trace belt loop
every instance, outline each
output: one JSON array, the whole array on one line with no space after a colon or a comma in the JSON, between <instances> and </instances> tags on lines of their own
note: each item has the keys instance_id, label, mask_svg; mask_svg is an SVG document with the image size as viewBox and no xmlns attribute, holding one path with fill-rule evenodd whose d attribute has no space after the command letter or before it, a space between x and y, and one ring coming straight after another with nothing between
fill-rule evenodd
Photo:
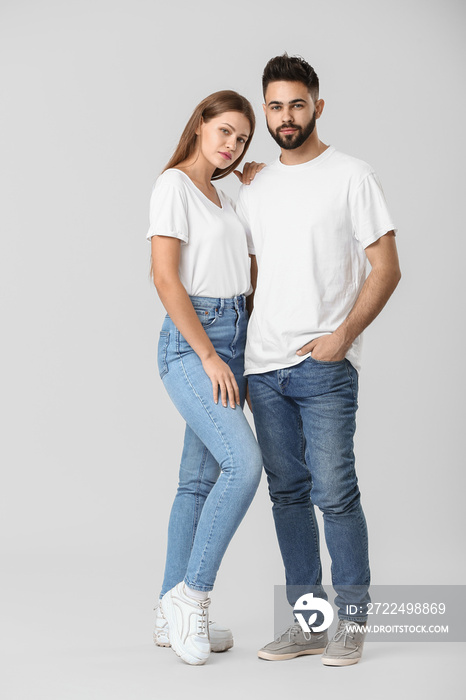
<instances>
[{"instance_id":1,"label":"belt loop","mask_svg":"<svg viewBox=\"0 0 466 700\"><path fill-rule=\"evenodd\" d=\"M223 316L224 304L224 299L222 298L220 299L219 300L219 316Z\"/></svg>"}]
</instances>

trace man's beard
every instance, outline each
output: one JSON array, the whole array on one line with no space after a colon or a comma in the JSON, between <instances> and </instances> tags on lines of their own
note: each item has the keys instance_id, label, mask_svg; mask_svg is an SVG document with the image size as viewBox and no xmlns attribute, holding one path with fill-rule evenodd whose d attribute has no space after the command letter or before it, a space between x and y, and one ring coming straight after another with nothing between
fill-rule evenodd
<instances>
[{"instance_id":1,"label":"man's beard","mask_svg":"<svg viewBox=\"0 0 466 700\"><path fill-rule=\"evenodd\" d=\"M270 134L280 147L287 150L292 150L300 147L307 140L314 130L316 121L316 113L314 109L314 113L309 123L304 128L293 123L288 126L297 130L294 134L282 135L279 130L287 127L283 124L278 130L272 131L267 122L267 127Z\"/></svg>"}]
</instances>

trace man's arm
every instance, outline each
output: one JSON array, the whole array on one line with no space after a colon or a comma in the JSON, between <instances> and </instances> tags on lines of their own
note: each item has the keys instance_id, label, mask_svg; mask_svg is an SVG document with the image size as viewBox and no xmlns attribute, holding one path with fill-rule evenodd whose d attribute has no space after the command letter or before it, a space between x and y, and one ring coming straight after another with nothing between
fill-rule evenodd
<instances>
[{"instance_id":1,"label":"man's arm","mask_svg":"<svg viewBox=\"0 0 466 700\"><path fill-rule=\"evenodd\" d=\"M367 257L372 268L352 309L343 323L332 333L313 340L298 350L297 355L305 355L311 351L314 359L325 361L337 361L343 359L352 343L377 316L381 311L394 291L401 277L394 232L390 231L365 249Z\"/></svg>"},{"instance_id":2,"label":"man's arm","mask_svg":"<svg viewBox=\"0 0 466 700\"><path fill-rule=\"evenodd\" d=\"M257 265L256 256L250 253L251 267L250 271L251 277L252 293L246 297L246 306L249 316L251 316L253 310L254 304L254 296L257 283L257 275L258 269Z\"/></svg>"},{"instance_id":3,"label":"man's arm","mask_svg":"<svg viewBox=\"0 0 466 700\"><path fill-rule=\"evenodd\" d=\"M257 283L257 276L258 270L256 256L250 253L251 265L251 277L252 293L246 297L246 307L250 318L252 313L254 304L254 295ZM249 385L247 382L246 389L246 401L252 414L252 407L249 392Z\"/></svg>"}]
</instances>

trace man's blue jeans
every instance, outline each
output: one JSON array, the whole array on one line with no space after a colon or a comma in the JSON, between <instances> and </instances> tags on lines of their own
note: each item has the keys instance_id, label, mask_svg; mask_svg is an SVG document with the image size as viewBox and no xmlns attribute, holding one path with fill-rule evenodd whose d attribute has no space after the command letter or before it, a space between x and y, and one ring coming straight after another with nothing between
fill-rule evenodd
<instances>
[{"instance_id":1,"label":"man's blue jeans","mask_svg":"<svg viewBox=\"0 0 466 700\"><path fill-rule=\"evenodd\" d=\"M324 362L309 357L293 367L247 376L258 440L261 448L268 483L277 535L285 568L288 600L292 606L306 590L322 597L327 597L321 586L322 574L319 547L319 534L313 506L319 507L323 514L326 544L332 561L331 574L340 618L363 622L367 617L368 590L370 579L367 527L361 504L354 462L353 439L356 425L355 416L357 408L358 374L349 361ZM358 605L357 615L348 613L347 605Z\"/></svg>"},{"instance_id":2,"label":"man's blue jeans","mask_svg":"<svg viewBox=\"0 0 466 700\"><path fill-rule=\"evenodd\" d=\"M166 566L161 596L182 580L193 589L201 591L212 590L220 563L229 543L252 501L260 480L262 468L262 460L259 447L241 407L223 407L220 396L218 404L214 404L212 383L204 370L200 359L167 315L160 334L158 353L159 371L170 397L187 424L179 475L179 484L169 520ZM194 308L217 353L230 367L238 383L242 406L245 398L246 382L244 376L244 352L247 324L247 314L244 295L230 299L191 297Z\"/></svg>"}]
</instances>

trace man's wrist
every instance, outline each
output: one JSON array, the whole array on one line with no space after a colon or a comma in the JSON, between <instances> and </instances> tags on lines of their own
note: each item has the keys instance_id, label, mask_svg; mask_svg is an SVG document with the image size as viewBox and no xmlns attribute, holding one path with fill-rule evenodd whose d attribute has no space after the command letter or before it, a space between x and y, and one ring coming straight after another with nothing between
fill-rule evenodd
<instances>
[{"instance_id":1,"label":"man's wrist","mask_svg":"<svg viewBox=\"0 0 466 700\"><path fill-rule=\"evenodd\" d=\"M334 331L334 335L338 340L340 344L342 351L347 352L351 346L354 340L350 333L346 323L344 323Z\"/></svg>"}]
</instances>

